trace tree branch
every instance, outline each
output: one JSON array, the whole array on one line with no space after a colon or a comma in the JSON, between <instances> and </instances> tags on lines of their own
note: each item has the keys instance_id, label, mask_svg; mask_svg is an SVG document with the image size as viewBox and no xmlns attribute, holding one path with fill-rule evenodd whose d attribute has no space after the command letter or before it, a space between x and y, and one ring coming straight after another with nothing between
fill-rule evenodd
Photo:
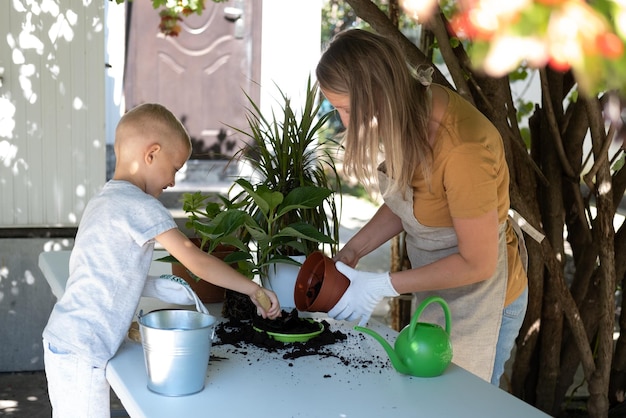
<instances>
[{"instance_id":1,"label":"tree branch","mask_svg":"<svg viewBox=\"0 0 626 418\"><path fill-rule=\"evenodd\" d=\"M455 55L450 43L450 38L444 23L444 19L438 9L425 24L433 33L437 39L440 51L456 87L456 91L463 97L475 106L474 101L466 81L466 74Z\"/></svg>"},{"instance_id":2,"label":"tree branch","mask_svg":"<svg viewBox=\"0 0 626 418\"><path fill-rule=\"evenodd\" d=\"M551 100L548 94L550 90L545 69L540 69L540 73L542 96L546 113L547 123L551 134L554 139L559 160L566 175L571 178L575 177L574 171L566 157L564 149L561 135L559 130Z\"/></svg>"},{"instance_id":3,"label":"tree branch","mask_svg":"<svg viewBox=\"0 0 626 418\"><path fill-rule=\"evenodd\" d=\"M615 274L614 234L612 222L614 213L611 188L604 186L611 181L610 170L608 166L608 152L607 139L602 118L602 113L597 99L583 97L587 109L594 153L596 172L596 203L597 213L595 229L599 232L593 235L598 237L596 243L599 248L599 268L601 280L599 280L599 301L602 318L598 321L596 369L588 381L588 385L590 396L588 403L590 416L601 416L608 408L608 397L604 385L609 379L613 348L613 330L615 301L614 296L616 279Z\"/></svg>"},{"instance_id":4,"label":"tree branch","mask_svg":"<svg viewBox=\"0 0 626 418\"><path fill-rule=\"evenodd\" d=\"M423 64L433 65L427 56L415 45L409 40L394 26L390 20L379 8L376 4L369 0L346 0L358 16L369 24L377 33L395 41L400 45L404 52L407 60L411 65L416 66ZM454 88L436 66L433 67L435 71L433 75L433 81L450 88Z\"/></svg>"},{"instance_id":5,"label":"tree branch","mask_svg":"<svg viewBox=\"0 0 626 418\"><path fill-rule=\"evenodd\" d=\"M604 164L608 162L608 152L614 136L616 131L615 130L615 126L611 123L608 133L604 139L602 143L602 147L599 154L595 160L593 165L589 172L584 175L583 178L587 186L593 191L594 185L593 180L596 175L598 171Z\"/></svg>"}]
</instances>

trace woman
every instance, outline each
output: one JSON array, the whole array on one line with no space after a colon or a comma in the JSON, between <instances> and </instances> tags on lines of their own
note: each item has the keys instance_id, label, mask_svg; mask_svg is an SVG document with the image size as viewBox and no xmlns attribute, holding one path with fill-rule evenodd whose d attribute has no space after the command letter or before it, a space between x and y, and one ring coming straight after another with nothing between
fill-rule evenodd
<instances>
[{"instance_id":1,"label":"woman","mask_svg":"<svg viewBox=\"0 0 626 418\"><path fill-rule=\"evenodd\" d=\"M415 72L409 68L398 46L388 39L366 31L354 29L339 33L322 56L316 70L321 91L336 109L346 129L344 133L345 156L344 169L363 182L378 181L385 202L375 215L336 255L337 266L351 281L350 287L329 314L336 319L367 321L374 307L385 296L414 293L416 304L431 294L441 295L452 311L452 341L455 363L497 386L522 323L527 305L527 279L518 250L518 239L512 225L507 222L509 207L509 176L501 138L497 130L479 111L453 91L431 82L432 68ZM379 274L353 270L360 259L402 231L406 231L406 245L412 268L405 271ZM441 310L435 303L426 309L419 320L444 324ZM385 161L379 165L381 155Z\"/></svg>"}]
</instances>

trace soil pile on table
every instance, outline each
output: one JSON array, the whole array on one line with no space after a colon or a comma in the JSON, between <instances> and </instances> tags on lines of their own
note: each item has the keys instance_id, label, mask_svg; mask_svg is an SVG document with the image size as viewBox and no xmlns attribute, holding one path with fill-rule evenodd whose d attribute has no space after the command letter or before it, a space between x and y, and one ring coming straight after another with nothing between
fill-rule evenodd
<instances>
[{"instance_id":1,"label":"soil pile on table","mask_svg":"<svg viewBox=\"0 0 626 418\"><path fill-rule=\"evenodd\" d=\"M247 296L226 289L226 298L222 311L222 316L226 321L218 324L215 329L217 339L213 342L213 346L226 345L233 346L240 354L247 355L247 349L251 344L268 352L282 354L283 359L290 360L308 356L316 356L337 358L342 364L360 370L373 367L382 369L389 366L387 357L376 356L372 358L355 358L344 355L343 345L349 337L339 330L333 331L329 322L325 320L316 320L312 323L304 318L300 318L296 309L288 312L283 309L280 320L264 320L256 315L256 308ZM254 326L271 332L299 334L304 334L314 331L319 331L319 324L324 325L321 333L305 342L282 342L276 340L265 332L255 331ZM366 337L361 334L356 337L363 342ZM287 329L279 330L275 328L284 324ZM323 377L331 377L330 373Z\"/></svg>"},{"instance_id":2,"label":"soil pile on table","mask_svg":"<svg viewBox=\"0 0 626 418\"><path fill-rule=\"evenodd\" d=\"M281 333L305 334L314 331L319 331L319 324L323 326L322 332L318 335L305 342L292 342L288 343L277 341L265 332L258 332L252 327L259 324L261 329L268 329L262 324L272 322L258 317L255 307L247 296L230 290L226 290L226 298L222 310L222 317L227 320L218 324L215 329L216 340L212 345L231 345L241 353L245 353L246 348L251 344L269 352L282 354L283 359L289 360L307 356L317 356L338 358L343 364L360 369L371 367L385 367L388 359L377 357L370 359L355 359L342 354L342 347L340 343L344 343L348 337L344 332L331 330L329 322L324 320L311 322L303 318L298 318L298 312L295 308L290 312L282 310L282 319L274 322L268 331L277 332L275 327L284 323L289 325L289 330L277 331ZM359 335L360 340L365 336Z\"/></svg>"},{"instance_id":3,"label":"soil pile on table","mask_svg":"<svg viewBox=\"0 0 626 418\"><path fill-rule=\"evenodd\" d=\"M311 322L303 318L299 318L296 310L289 312L282 310L282 318L289 318L286 322L279 318L276 323L269 325L269 320L256 319L252 320L246 320L230 319L226 322L220 323L216 328L216 335L219 339L213 345L228 344L242 349L248 343L271 352L285 351L283 358L290 359L311 355L334 355L323 347L347 340L347 335L339 331L332 331L328 322L324 320ZM265 332L255 330L254 326L272 332L278 332L286 334L304 334L319 330L320 322L323 327L322 332L308 341L287 343L277 341ZM277 325L288 324L282 328Z\"/></svg>"}]
</instances>

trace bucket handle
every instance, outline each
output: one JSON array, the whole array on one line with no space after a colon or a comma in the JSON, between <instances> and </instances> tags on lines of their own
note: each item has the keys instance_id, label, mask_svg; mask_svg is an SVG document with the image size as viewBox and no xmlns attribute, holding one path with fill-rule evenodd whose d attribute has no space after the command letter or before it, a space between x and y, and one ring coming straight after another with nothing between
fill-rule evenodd
<instances>
[{"instance_id":1,"label":"bucket handle","mask_svg":"<svg viewBox=\"0 0 626 418\"><path fill-rule=\"evenodd\" d=\"M206 307L199 298L195 292L186 281L179 277L171 274L164 274L160 276L161 279L168 280L177 284L181 286L187 293L190 299L194 301L195 305L197 311L206 314L210 314Z\"/></svg>"}]
</instances>

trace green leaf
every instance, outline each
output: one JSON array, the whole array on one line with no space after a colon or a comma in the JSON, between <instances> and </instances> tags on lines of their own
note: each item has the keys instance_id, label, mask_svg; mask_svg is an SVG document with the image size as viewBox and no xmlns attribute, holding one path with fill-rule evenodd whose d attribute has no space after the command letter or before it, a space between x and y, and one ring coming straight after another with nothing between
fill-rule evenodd
<instances>
[{"instance_id":1,"label":"green leaf","mask_svg":"<svg viewBox=\"0 0 626 418\"><path fill-rule=\"evenodd\" d=\"M262 200L268 204L269 208L269 212L274 211L283 201L284 197L282 193L275 191L270 190L267 186L263 185L259 185L257 189L257 194Z\"/></svg>"},{"instance_id":2,"label":"green leaf","mask_svg":"<svg viewBox=\"0 0 626 418\"><path fill-rule=\"evenodd\" d=\"M176 258L170 255L169 255L156 259L155 260L155 261L171 263L180 263Z\"/></svg>"},{"instance_id":3,"label":"green leaf","mask_svg":"<svg viewBox=\"0 0 626 418\"><path fill-rule=\"evenodd\" d=\"M246 225L246 228L250 234L253 240L257 242L260 247L268 245L270 241L268 234L264 230L257 226L250 225Z\"/></svg>"},{"instance_id":4,"label":"green leaf","mask_svg":"<svg viewBox=\"0 0 626 418\"><path fill-rule=\"evenodd\" d=\"M215 237L213 242L212 241L208 252L212 252L216 249L218 245L222 244L225 245L232 246L242 251L247 253L249 252L248 247L242 240L237 237L233 235L227 235L229 236Z\"/></svg>"},{"instance_id":5,"label":"green leaf","mask_svg":"<svg viewBox=\"0 0 626 418\"><path fill-rule=\"evenodd\" d=\"M260 267L267 267L276 264L285 264L297 266L301 266L301 263L287 256L277 254L267 259L267 261L259 266Z\"/></svg>"},{"instance_id":6,"label":"green leaf","mask_svg":"<svg viewBox=\"0 0 626 418\"><path fill-rule=\"evenodd\" d=\"M237 251L227 255L224 259L224 262L231 264L252 259L252 255L250 253L243 251Z\"/></svg>"},{"instance_id":7,"label":"green leaf","mask_svg":"<svg viewBox=\"0 0 626 418\"><path fill-rule=\"evenodd\" d=\"M270 191L268 187L264 185L259 185L255 191L254 187L250 183L250 182L245 179L240 178L235 181L238 185L242 187L247 194L252 198L254 202L263 214L267 217L271 210L275 209L279 205L283 198L282 193Z\"/></svg>"},{"instance_id":8,"label":"green leaf","mask_svg":"<svg viewBox=\"0 0 626 418\"><path fill-rule=\"evenodd\" d=\"M303 186L305 187L300 187L293 190L286 196L277 214L278 218L288 212L300 208L314 208L323 204L324 200L330 196L333 192L330 190L325 188L310 186Z\"/></svg>"},{"instance_id":9,"label":"green leaf","mask_svg":"<svg viewBox=\"0 0 626 418\"><path fill-rule=\"evenodd\" d=\"M214 225L213 234L218 235L229 235L239 230L246 222L249 217L247 213L240 210L230 210L221 212L213 219L212 224Z\"/></svg>"},{"instance_id":10,"label":"green leaf","mask_svg":"<svg viewBox=\"0 0 626 418\"><path fill-rule=\"evenodd\" d=\"M292 249L299 254L305 254L309 253L309 250L305 242L301 241L294 240L290 240L281 244L282 247L287 247Z\"/></svg>"},{"instance_id":11,"label":"green leaf","mask_svg":"<svg viewBox=\"0 0 626 418\"><path fill-rule=\"evenodd\" d=\"M166 6L167 2L167 0L152 0L153 8L156 9L162 6Z\"/></svg>"},{"instance_id":12,"label":"green leaf","mask_svg":"<svg viewBox=\"0 0 626 418\"><path fill-rule=\"evenodd\" d=\"M334 242L330 237L320 232L318 229L311 225L306 223L294 223L287 227L282 229L279 233L274 236L274 238L285 237L291 237L331 244Z\"/></svg>"},{"instance_id":13,"label":"green leaf","mask_svg":"<svg viewBox=\"0 0 626 418\"><path fill-rule=\"evenodd\" d=\"M621 170L625 163L625 158L623 152L622 154L616 162L615 160L615 162L611 168L613 171L617 171Z\"/></svg>"},{"instance_id":14,"label":"green leaf","mask_svg":"<svg viewBox=\"0 0 626 418\"><path fill-rule=\"evenodd\" d=\"M521 66L509 74L509 79L511 82L523 80L527 79L528 75L528 71L525 67Z\"/></svg>"},{"instance_id":15,"label":"green leaf","mask_svg":"<svg viewBox=\"0 0 626 418\"><path fill-rule=\"evenodd\" d=\"M209 223L195 219L190 222L189 221L187 226L195 231L200 235L207 236L211 236L214 234L215 226L213 223Z\"/></svg>"}]
</instances>

